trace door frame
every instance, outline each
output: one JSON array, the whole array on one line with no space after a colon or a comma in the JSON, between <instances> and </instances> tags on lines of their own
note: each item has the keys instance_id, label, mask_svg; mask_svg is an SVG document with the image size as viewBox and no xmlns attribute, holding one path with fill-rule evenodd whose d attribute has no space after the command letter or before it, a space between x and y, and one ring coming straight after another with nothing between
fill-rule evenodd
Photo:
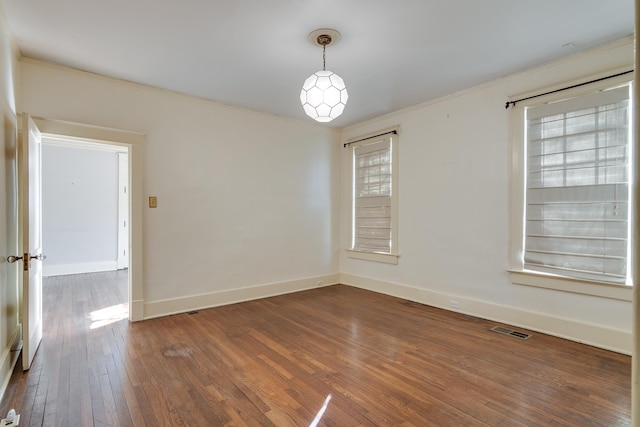
<instances>
[{"instance_id":1,"label":"door frame","mask_svg":"<svg viewBox=\"0 0 640 427\"><path fill-rule=\"evenodd\" d=\"M144 320L143 262L142 215L144 198L142 192L143 160L145 134L103 127L37 117L32 117L42 134L44 138L65 139L71 141L83 142L87 144L93 143L105 145L116 145L128 147L129 157L129 176L128 180L129 196L129 279L128 294L129 304L129 321L135 321Z\"/></svg>"},{"instance_id":2,"label":"door frame","mask_svg":"<svg viewBox=\"0 0 640 427\"><path fill-rule=\"evenodd\" d=\"M117 237L118 235L116 266L118 270L129 267L129 239L128 226L130 221L129 214L129 170L128 166L129 160L129 154L127 149L127 152L118 152L118 222Z\"/></svg>"}]
</instances>

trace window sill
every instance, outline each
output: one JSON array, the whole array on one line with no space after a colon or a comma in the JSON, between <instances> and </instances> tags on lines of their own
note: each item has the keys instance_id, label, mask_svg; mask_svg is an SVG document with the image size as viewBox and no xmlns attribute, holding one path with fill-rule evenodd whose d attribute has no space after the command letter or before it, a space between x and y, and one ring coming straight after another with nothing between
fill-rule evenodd
<instances>
[{"instance_id":1,"label":"window sill","mask_svg":"<svg viewBox=\"0 0 640 427\"><path fill-rule=\"evenodd\" d=\"M400 255L396 254L376 253L372 252L354 251L356 250L346 249L347 255L350 258L372 261L396 265L398 264L398 259Z\"/></svg>"},{"instance_id":2,"label":"window sill","mask_svg":"<svg viewBox=\"0 0 640 427\"><path fill-rule=\"evenodd\" d=\"M633 287L625 285L571 278L530 271L516 270L509 270L512 283L520 285L530 286L581 294L601 297L625 301L632 301L633 293Z\"/></svg>"}]
</instances>

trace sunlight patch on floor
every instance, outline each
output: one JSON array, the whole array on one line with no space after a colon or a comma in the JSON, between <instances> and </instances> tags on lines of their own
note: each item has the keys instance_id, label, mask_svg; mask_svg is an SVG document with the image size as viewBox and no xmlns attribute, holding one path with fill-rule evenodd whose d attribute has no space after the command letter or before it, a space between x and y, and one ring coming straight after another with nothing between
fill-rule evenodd
<instances>
[{"instance_id":1,"label":"sunlight patch on floor","mask_svg":"<svg viewBox=\"0 0 640 427\"><path fill-rule=\"evenodd\" d=\"M124 303L91 312L89 317L92 322L90 329L96 329L128 318L129 310L129 304Z\"/></svg>"},{"instance_id":2,"label":"sunlight patch on floor","mask_svg":"<svg viewBox=\"0 0 640 427\"><path fill-rule=\"evenodd\" d=\"M312 422L311 423L309 427L316 427L322 418L325 412L332 397L332 396L333 395L329 394L326 399L323 405Z\"/></svg>"}]
</instances>

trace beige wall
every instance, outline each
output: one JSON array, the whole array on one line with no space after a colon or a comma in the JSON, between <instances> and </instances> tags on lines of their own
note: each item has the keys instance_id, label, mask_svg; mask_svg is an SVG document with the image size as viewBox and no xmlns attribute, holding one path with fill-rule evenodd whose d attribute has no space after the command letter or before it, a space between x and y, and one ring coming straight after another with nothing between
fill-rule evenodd
<instances>
[{"instance_id":1,"label":"beige wall","mask_svg":"<svg viewBox=\"0 0 640 427\"><path fill-rule=\"evenodd\" d=\"M558 85L578 79L584 81L594 74L619 68L633 69L633 41L626 40L588 53L572 57L412 108L394 113L345 129L343 135L344 140L393 126L400 125L399 150L399 265L390 265L348 258L344 250L349 244L350 190L348 149L343 151L342 222L340 261L341 281L449 309L450 300L460 302L459 311L589 343L627 353L631 352L632 302L513 284L509 272L509 180L510 158L509 124L510 112L504 106L509 97Z\"/></svg>"},{"instance_id":2,"label":"beige wall","mask_svg":"<svg viewBox=\"0 0 640 427\"><path fill-rule=\"evenodd\" d=\"M8 264L5 259L11 255L17 255L17 208L15 204L16 198L16 149L17 127L15 101L14 97L17 63L4 18L4 12L0 6L0 144L2 159L0 163L0 397L9 379L13 365L19 352L10 350L19 341L18 314L18 297L17 276L20 263Z\"/></svg>"}]
</instances>

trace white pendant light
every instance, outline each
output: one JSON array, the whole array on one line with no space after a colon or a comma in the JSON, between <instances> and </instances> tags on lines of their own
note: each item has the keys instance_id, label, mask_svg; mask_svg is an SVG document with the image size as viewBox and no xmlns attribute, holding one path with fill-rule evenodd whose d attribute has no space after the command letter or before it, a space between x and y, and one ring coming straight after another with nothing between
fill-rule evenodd
<instances>
[{"instance_id":1,"label":"white pendant light","mask_svg":"<svg viewBox=\"0 0 640 427\"><path fill-rule=\"evenodd\" d=\"M340 34L336 30L328 29L319 29L309 34L309 40L319 46L323 47L323 70L319 71L313 74L305 80L300 95L300 99L305 112L310 117L319 122L329 122L342 114L346 105L348 98L348 94L343 79L332 71L326 70L326 47L338 42L340 38Z\"/></svg>"}]
</instances>

